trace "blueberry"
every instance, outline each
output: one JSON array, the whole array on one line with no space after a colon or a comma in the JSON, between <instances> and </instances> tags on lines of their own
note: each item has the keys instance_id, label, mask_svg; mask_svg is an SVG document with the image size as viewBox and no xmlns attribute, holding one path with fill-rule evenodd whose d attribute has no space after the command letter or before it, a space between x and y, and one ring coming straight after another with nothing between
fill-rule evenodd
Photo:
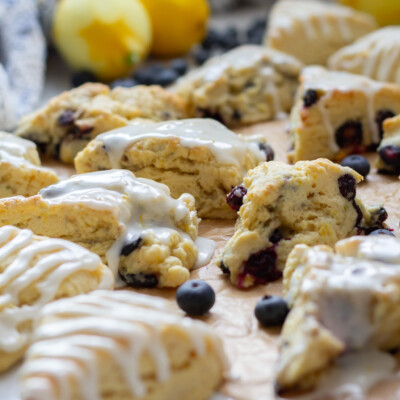
<instances>
[{"instance_id":1,"label":"blueberry","mask_svg":"<svg viewBox=\"0 0 400 400\"><path fill-rule=\"evenodd\" d=\"M250 275L254 277L257 283L265 283L269 281L273 281L280 278L282 275L281 271L278 272L276 262L277 260L276 245L268 248L260 251L251 255L248 259L244 264L243 275Z\"/></svg>"},{"instance_id":2,"label":"blueberry","mask_svg":"<svg viewBox=\"0 0 400 400\"><path fill-rule=\"evenodd\" d=\"M195 48L192 54L197 64L200 65L204 64L211 56L211 52L201 47L196 47L198 48Z\"/></svg>"},{"instance_id":3,"label":"blueberry","mask_svg":"<svg viewBox=\"0 0 400 400\"><path fill-rule=\"evenodd\" d=\"M247 40L250 43L257 44L261 44L263 40L264 34L266 27L266 18L261 18L263 19L258 19L254 20L247 30L246 32Z\"/></svg>"},{"instance_id":4,"label":"blueberry","mask_svg":"<svg viewBox=\"0 0 400 400\"><path fill-rule=\"evenodd\" d=\"M312 89L308 89L304 94L302 98L305 107L310 107L315 104L318 100L318 92Z\"/></svg>"},{"instance_id":5,"label":"blueberry","mask_svg":"<svg viewBox=\"0 0 400 400\"><path fill-rule=\"evenodd\" d=\"M149 69L144 67L139 69L138 69L133 76L134 80L138 82L139 84L148 85L152 84L153 80L153 71Z\"/></svg>"},{"instance_id":6,"label":"blueberry","mask_svg":"<svg viewBox=\"0 0 400 400\"><path fill-rule=\"evenodd\" d=\"M286 302L283 298L276 296L272 296L266 295L257 302L255 309L255 315L260 324L265 327L270 327L281 326L284 322L289 312L288 306Z\"/></svg>"},{"instance_id":7,"label":"blueberry","mask_svg":"<svg viewBox=\"0 0 400 400\"><path fill-rule=\"evenodd\" d=\"M379 151L379 155L385 163L397 169L400 168L400 147L398 146L388 145L390 146L385 146L380 149Z\"/></svg>"},{"instance_id":8,"label":"blueberry","mask_svg":"<svg viewBox=\"0 0 400 400\"><path fill-rule=\"evenodd\" d=\"M213 29L209 29L205 38L203 42L202 43L202 48L206 50L211 50L211 49L219 47L220 43L220 34L217 30Z\"/></svg>"},{"instance_id":9,"label":"blueberry","mask_svg":"<svg viewBox=\"0 0 400 400\"><path fill-rule=\"evenodd\" d=\"M139 247L142 242L142 238L140 237L137 238L132 240L132 239L126 241L121 250L120 253L121 256L128 256L135 250Z\"/></svg>"},{"instance_id":10,"label":"blueberry","mask_svg":"<svg viewBox=\"0 0 400 400\"><path fill-rule=\"evenodd\" d=\"M117 87L123 87L128 88L136 86L140 83L134 79L130 78L125 78L123 79L119 79L114 81L110 84L110 88L113 89Z\"/></svg>"},{"instance_id":11,"label":"blueberry","mask_svg":"<svg viewBox=\"0 0 400 400\"><path fill-rule=\"evenodd\" d=\"M58 124L61 126L65 126L70 125L75 121L75 117L74 114L75 114L74 110L65 110L64 112L60 114L57 120Z\"/></svg>"},{"instance_id":12,"label":"blueberry","mask_svg":"<svg viewBox=\"0 0 400 400\"><path fill-rule=\"evenodd\" d=\"M178 306L184 311L188 314L195 316L202 315L208 312L215 303L215 293L211 286L205 282L201 280L190 280L181 285L178 289L176 293L176 298Z\"/></svg>"},{"instance_id":13,"label":"blueberry","mask_svg":"<svg viewBox=\"0 0 400 400\"><path fill-rule=\"evenodd\" d=\"M360 155L351 155L349 156L344 158L341 163L342 166L346 166L351 168L357 172L365 178L369 173L370 171L370 164L366 158Z\"/></svg>"},{"instance_id":14,"label":"blueberry","mask_svg":"<svg viewBox=\"0 0 400 400\"><path fill-rule=\"evenodd\" d=\"M176 71L179 76L183 75L187 72L188 68L188 64L186 60L183 58L178 58L171 61L170 66L174 71Z\"/></svg>"},{"instance_id":15,"label":"blueberry","mask_svg":"<svg viewBox=\"0 0 400 400\"><path fill-rule=\"evenodd\" d=\"M219 40L220 47L225 50L229 50L233 48L238 46L240 43L238 38L238 34L237 30L233 27L229 27L226 31L221 34Z\"/></svg>"},{"instance_id":16,"label":"blueberry","mask_svg":"<svg viewBox=\"0 0 400 400\"><path fill-rule=\"evenodd\" d=\"M275 229L272 233L269 238L270 242L275 244L282 240L283 238L282 232L278 229Z\"/></svg>"},{"instance_id":17,"label":"blueberry","mask_svg":"<svg viewBox=\"0 0 400 400\"><path fill-rule=\"evenodd\" d=\"M175 70L171 69L164 69L155 76L154 83L157 84L161 86L167 86L173 83L177 80L179 76L177 72Z\"/></svg>"},{"instance_id":18,"label":"blueberry","mask_svg":"<svg viewBox=\"0 0 400 400\"><path fill-rule=\"evenodd\" d=\"M119 271L119 275L122 280L127 283L128 286L139 288L153 288L157 286L158 284L158 279L156 275L155 274L135 273L126 273L123 271Z\"/></svg>"},{"instance_id":19,"label":"blueberry","mask_svg":"<svg viewBox=\"0 0 400 400\"><path fill-rule=\"evenodd\" d=\"M271 161L273 160L275 155L273 150L271 146L265 143L259 143L259 149L263 152L265 153L266 157L266 161Z\"/></svg>"},{"instance_id":20,"label":"blueberry","mask_svg":"<svg viewBox=\"0 0 400 400\"><path fill-rule=\"evenodd\" d=\"M353 176L349 174L346 174L338 178L338 184L341 195L350 201L354 199L356 195L356 184L357 184L356 180Z\"/></svg>"},{"instance_id":21,"label":"blueberry","mask_svg":"<svg viewBox=\"0 0 400 400\"><path fill-rule=\"evenodd\" d=\"M396 115L391 110L385 109L377 112L375 120L378 126L381 139L383 136L383 123L385 120L386 119L394 117Z\"/></svg>"},{"instance_id":22,"label":"blueberry","mask_svg":"<svg viewBox=\"0 0 400 400\"><path fill-rule=\"evenodd\" d=\"M228 204L234 211L238 211L242 205L243 203L243 197L247 194L247 190L244 186L240 185L239 185L235 187L227 197L226 200Z\"/></svg>"},{"instance_id":23,"label":"blueberry","mask_svg":"<svg viewBox=\"0 0 400 400\"><path fill-rule=\"evenodd\" d=\"M341 147L356 146L362 143L362 124L357 121L350 120L341 125L336 131L335 136L337 144Z\"/></svg>"},{"instance_id":24,"label":"blueberry","mask_svg":"<svg viewBox=\"0 0 400 400\"><path fill-rule=\"evenodd\" d=\"M384 235L395 236L390 230L384 229L379 229L375 230L369 233L369 235Z\"/></svg>"},{"instance_id":25,"label":"blueberry","mask_svg":"<svg viewBox=\"0 0 400 400\"><path fill-rule=\"evenodd\" d=\"M223 261L221 261L219 265L220 268L223 273L223 274L228 275L230 275L230 271L228 267L225 265Z\"/></svg>"},{"instance_id":26,"label":"blueberry","mask_svg":"<svg viewBox=\"0 0 400 400\"><path fill-rule=\"evenodd\" d=\"M88 82L96 82L97 80L94 74L88 71L81 71L72 74L71 81L73 87L76 87Z\"/></svg>"}]
</instances>

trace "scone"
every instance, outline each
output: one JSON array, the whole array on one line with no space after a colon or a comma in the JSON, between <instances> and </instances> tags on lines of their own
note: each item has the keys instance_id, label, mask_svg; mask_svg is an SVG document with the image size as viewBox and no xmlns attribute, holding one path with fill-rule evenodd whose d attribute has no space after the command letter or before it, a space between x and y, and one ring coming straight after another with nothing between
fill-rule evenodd
<instances>
[{"instance_id":1,"label":"scone","mask_svg":"<svg viewBox=\"0 0 400 400\"><path fill-rule=\"evenodd\" d=\"M360 38L355 42L339 50L330 57L328 64L329 68L367 76L375 80L395 83L400 84L400 26L391 26L380 29Z\"/></svg>"},{"instance_id":2,"label":"scone","mask_svg":"<svg viewBox=\"0 0 400 400\"><path fill-rule=\"evenodd\" d=\"M334 160L339 160L352 153L359 153L376 148L382 137L382 124L385 119L400 113L400 87L394 84L378 82L363 76L343 72L329 71L321 67L313 66L304 69L301 76L301 84L298 91L296 102L291 112L289 128L293 150L289 153L289 161L294 162L301 160L310 160L322 157Z\"/></svg>"},{"instance_id":3,"label":"scone","mask_svg":"<svg viewBox=\"0 0 400 400\"><path fill-rule=\"evenodd\" d=\"M385 120L383 127L384 132L382 140L377 150L379 155L375 165L380 173L399 175L400 173L400 114L395 117Z\"/></svg>"},{"instance_id":4,"label":"scone","mask_svg":"<svg viewBox=\"0 0 400 400\"><path fill-rule=\"evenodd\" d=\"M38 193L41 189L57 182L59 177L51 170L47 168L41 167L39 156L34 143L5 132L0 131L0 197L6 197L18 195L27 196L31 196Z\"/></svg>"},{"instance_id":5,"label":"scone","mask_svg":"<svg viewBox=\"0 0 400 400\"><path fill-rule=\"evenodd\" d=\"M44 308L35 333L34 343L30 348L21 372L21 400L41 400L45 399L62 400L94 399L111 400L207 400L222 381L227 367L221 340L212 329L203 322L184 317L163 299L125 291L97 291L90 294L56 302Z\"/></svg>"},{"instance_id":6,"label":"scone","mask_svg":"<svg viewBox=\"0 0 400 400\"><path fill-rule=\"evenodd\" d=\"M98 136L75 158L75 166L78 173L82 173L119 168L131 170L136 176L151 179L166 184L170 189L172 197L177 198L185 192L194 195L198 216L206 218L236 218L236 213L226 204L226 196L233 188L241 183L246 172L272 156L272 149L264 142L259 143L247 141L241 136L234 133L215 120L207 119L188 119L179 121L173 121L124 127ZM269 150L268 156L262 149Z\"/></svg>"},{"instance_id":7,"label":"scone","mask_svg":"<svg viewBox=\"0 0 400 400\"><path fill-rule=\"evenodd\" d=\"M8 224L31 229L37 234L64 239L77 243L98 254L114 273L116 277L120 276L128 285L144 287L165 286L178 286L189 278L190 270L195 266L198 256L197 244L198 222L192 195L184 194L178 199L173 199L167 186L148 179L137 178L128 170L111 170L78 175L41 190L38 195L26 198L18 196L0 200L0 226Z\"/></svg>"},{"instance_id":8,"label":"scone","mask_svg":"<svg viewBox=\"0 0 400 400\"><path fill-rule=\"evenodd\" d=\"M269 16L268 27L264 41L264 45L289 54L299 59L306 65L315 64L326 65L329 57L339 49L351 43L355 40L377 29L377 24L373 17L365 13L353 10L352 8L315 0L280 0L274 5Z\"/></svg>"},{"instance_id":9,"label":"scone","mask_svg":"<svg viewBox=\"0 0 400 400\"><path fill-rule=\"evenodd\" d=\"M290 255L285 270L285 296L292 308L284 325L281 338L280 355L276 377L277 389L281 392L297 389L306 390L314 387L330 369L338 358L352 352L361 352L373 349L384 350L393 350L400 346L400 241L393 237L380 235L372 237L355 237L341 241L336 244L336 253L326 246L309 247L305 245L297 245Z\"/></svg>"},{"instance_id":10,"label":"scone","mask_svg":"<svg viewBox=\"0 0 400 400\"><path fill-rule=\"evenodd\" d=\"M2 226L0 232L0 372L4 371L23 357L26 350L31 341L33 326L42 307L49 302L62 298L70 297L98 289L112 289L114 281L111 271L103 264L98 256L75 244L64 240L48 238L34 235L32 231L26 229L22 230L12 226Z\"/></svg>"},{"instance_id":11,"label":"scone","mask_svg":"<svg viewBox=\"0 0 400 400\"><path fill-rule=\"evenodd\" d=\"M175 91L188 101L190 113L197 117L207 117L215 119L230 127L271 120L283 112L289 112L293 102L294 94L298 85L298 78L302 65L298 60L286 54L260 46L252 45L244 45L211 59L203 66L182 77L175 85Z\"/></svg>"},{"instance_id":12,"label":"scone","mask_svg":"<svg viewBox=\"0 0 400 400\"><path fill-rule=\"evenodd\" d=\"M244 183L233 191L230 197L234 197L238 189L240 199L243 203L239 209L239 218L236 224L234 235L227 243L218 263L223 272L229 275L232 283L242 289L277 279L281 276L288 255L296 244L324 244L332 246L339 240L354 235L380 228L388 213L381 207L377 206L366 209L360 200L356 198L356 185L363 178L350 168L341 166L325 159L319 159L312 161L305 161L290 165L276 161L262 164L250 171L244 179Z\"/></svg>"},{"instance_id":13,"label":"scone","mask_svg":"<svg viewBox=\"0 0 400 400\"><path fill-rule=\"evenodd\" d=\"M75 89L65 92L49 101L44 107L22 118L16 130L16 134L36 142L42 151L67 163L72 163L75 156L88 142L99 134L115 128L128 125L137 118L149 119L158 121L183 118L187 117L186 104L178 95L169 92L158 86L138 86L131 88L118 87L110 91L108 86L98 83L87 83Z\"/></svg>"}]
</instances>

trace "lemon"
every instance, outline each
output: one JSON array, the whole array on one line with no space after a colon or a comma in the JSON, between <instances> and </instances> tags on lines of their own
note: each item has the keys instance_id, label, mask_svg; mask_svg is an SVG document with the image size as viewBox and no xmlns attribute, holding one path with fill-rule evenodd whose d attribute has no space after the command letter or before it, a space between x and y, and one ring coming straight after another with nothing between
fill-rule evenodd
<instances>
[{"instance_id":1,"label":"lemon","mask_svg":"<svg viewBox=\"0 0 400 400\"><path fill-rule=\"evenodd\" d=\"M152 36L152 31L150 19L140 0L60 0L55 11L53 29L53 40L60 53L74 69L91 71L101 79L110 80L126 75L131 72L135 65L147 56L151 46Z\"/></svg>"},{"instance_id":2,"label":"lemon","mask_svg":"<svg viewBox=\"0 0 400 400\"><path fill-rule=\"evenodd\" d=\"M374 16L379 24L382 26L387 25L391 25L400 24L400 0L339 0L342 4L350 6L358 10L366 12Z\"/></svg>"},{"instance_id":3,"label":"lemon","mask_svg":"<svg viewBox=\"0 0 400 400\"><path fill-rule=\"evenodd\" d=\"M153 44L151 50L152 54L159 56L176 56L184 54L190 49L192 45L202 40L206 34L207 22L210 12L207 0L141 0L148 12L153 26Z\"/></svg>"}]
</instances>

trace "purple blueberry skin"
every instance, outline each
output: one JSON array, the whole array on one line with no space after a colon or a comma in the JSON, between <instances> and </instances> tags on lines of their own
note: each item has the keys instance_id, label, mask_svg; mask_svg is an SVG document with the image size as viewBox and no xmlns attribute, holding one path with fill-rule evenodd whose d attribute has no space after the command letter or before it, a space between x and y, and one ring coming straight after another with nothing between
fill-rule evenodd
<instances>
[{"instance_id":1,"label":"purple blueberry skin","mask_svg":"<svg viewBox=\"0 0 400 400\"><path fill-rule=\"evenodd\" d=\"M337 144L342 148L347 147L360 145L362 142L362 126L360 122L356 121L350 120L341 125L336 131L335 136Z\"/></svg>"},{"instance_id":2,"label":"purple blueberry skin","mask_svg":"<svg viewBox=\"0 0 400 400\"><path fill-rule=\"evenodd\" d=\"M370 171L370 164L368 160L364 157L356 154L357 155L351 155L344 158L341 163L342 166L346 166L351 168L357 172L365 178L366 178Z\"/></svg>"},{"instance_id":3,"label":"purple blueberry skin","mask_svg":"<svg viewBox=\"0 0 400 400\"><path fill-rule=\"evenodd\" d=\"M341 195L350 201L354 200L356 195L356 184L357 184L356 180L353 176L349 174L341 175L338 179L338 184Z\"/></svg>"},{"instance_id":4,"label":"purple blueberry skin","mask_svg":"<svg viewBox=\"0 0 400 400\"><path fill-rule=\"evenodd\" d=\"M176 300L180 308L188 314L194 316L198 316L203 315L209 311L212 307L214 305L216 296L214 291L210 285L204 281L200 280L189 280L183 284L179 287L176 293Z\"/></svg>"},{"instance_id":5,"label":"purple blueberry skin","mask_svg":"<svg viewBox=\"0 0 400 400\"><path fill-rule=\"evenodd\" d=\"M312 89L308 89L304 94L302 98L303 100L304 107L308 108L315 104L318 100L318 92Z\"/></svg>"},{"instance_id":6,"label":"purple blueberry skin","mask_svg":"<svg viewBox=\"0 0 400 400\"><path fill-rule=\"evenodd\" d=\"M384 110L380 110L377 112L375 120L378 126L379 131L381 139L383 136L383 123L386 119L391 118L395 116L395 114L393 111L386 109Z\"/></svg>"},{"instance_id":7,"label":"purple blueberry skin","mask_svg":"<svg viewBox=\"0 0 400 400\"><path fill-rule=\"evenodd\" d=\"M244 186L240 185L239 185L232 189L231 193L227 196L226 200L229 206L235 211L239 211L239 210L243 203L243 199L246 194L247 194L247 190Z\"/></svg>"},{"instance_id":8,"label":"purple blueberry skin","mask_svg":"<svg viewBox=\"0 0 400 400\"><path fill-rule=\"evenodd\" d=\"M289 312L288 306L285 300L282 297L266 295L257 302L255 309L255 315L260 324L265 327L274 327L283 325L284 322Z\"/></svg>"},{"instance_id":9,"label":"purple blueberry skin","mask_svg":"<svg viewBox=\"0 0 400 400\"><path fill-rule=\"evenodd\" d=\"M382 147L379 151L379 155L384 162L388 165L396 169L400 169L400 147L398 146L389 145Z\"/></svg>"}]
</instances>

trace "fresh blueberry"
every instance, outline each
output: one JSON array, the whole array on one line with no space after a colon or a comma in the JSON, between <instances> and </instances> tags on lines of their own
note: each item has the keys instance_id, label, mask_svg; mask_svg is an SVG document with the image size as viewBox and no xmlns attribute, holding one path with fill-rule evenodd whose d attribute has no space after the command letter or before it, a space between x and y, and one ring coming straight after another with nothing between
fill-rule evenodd
<instances>
[{"instance_id":1,"label":"fresh blueberry","mask_svg":"<svg viewBox=\"0 0 400 400\"><path fill-rule=\"evenodd\" d=\"M205 282L201 280L190 280L181 285L178 289L176 293L176 298L178 306L184 311L188 314L195 316L202 315L208 312L215 303L215 293L211 286Z\"/></svg>"},{"instance_id":2,"label":"fresh blueberry","mask_svg":"<svg viewBox=\"0 0 400 400\"><path fill-rule=\"evenodd\" d=\"M356 184L357 184L356 180L353 176L349 174L345 174L345 175L339 177L338 180L338 184L340 192L347 200L351 201L355 198L356 194Z\"/></svg>"},{"instance_id":3,"label":"fresh blueberry","mask_svg":"<svg viewBox=\"0 0 400 400\"><path fill-rule=\"evenodd\" d=\"M221 34L219 40L220 47L225 50L229 50L233 48L238 46L240 43L238 37L238 31L233 27L229 27L226 31Z\"/></svg>"},{"instance_id":4,"label":"fresh blueberry","mask_svg":"<svg viewBox=\"0 0 400 400\"><path fill-rule=\"evenodd\" d=\"M217 30L213 29L209 29L205 38L202 44L203 49L208 50L210 50L219 47L220 43L220 38L221 34Z\"/></svg>"},{"instance_id":5,"label":"fresh blueberry","mask_svg":"<svg viewBox=\"0 0 400 400\"><path fill-rule=\"evenodd\" d=\"M97 80L94 74L88 71L81 71L72 74L71 81L73 87L77 87L80 86L85 83L90 82L96 82Z\"/></svg>"},{"instance_id":6,"label":"fresh blueberry","mask_svg":"<svg viewBox=\"0 0 400 400\"><path fill-rule=\"evenodd\" d=\"M234 211L238 211L242 205L243 203L243 197L247 194L247 190L244 186L240 185L239 185L235 187L227 197L226 200L228 204Z\"/></svg>"},{"instance_id":7,"label":"fresh blueberry","mask_svg":"<svg viewBox=\"0 0 400 400\"><path fill-rule=\"evenodd\" d=\"M186 60L183 58L178 58L171 61L170 66L173 70L177 72L179 76L183 75L187 72L188 68L188 64Z\"/></svg>"},{"instance_id":8,"label":"fresh blueberry","mask_svg":"<svg viewBox=\"0 0 400 400\"><path fill-rule=\"evenodd\" d=\"M312 89L308 89L304 94L302 98L303 98L303 103L305 107L310 107L315 104L318 100L318 92Z\"/></svg>"},{"instance_id":9,"label":"fresh blueberry","mask_svg":"<svg viewBox=\"0 0 400 400\"><path fill-rule=\"evenodd\" d=\"M164 69L155 76L154 83L157 84L161 86L167 86L173 83L177 80L179 76L177 72L175 70L171 69Z\"/></svg>"},{"instance_id":10,"label":"fresh blueberry","mask_svg":"<svg viewBox=\"0 0 400 400\"><path fill-rule=\"evenodd\" d=\"M383 235L396 236L390 230L386 229L378 229L369 233L369 235Z\"/></svg>"},{"instance_id":11,"label":"fresh blueberry","mask_svg":"<svg viewBox=\"0 0 400 400\"><path fill-rule=\"evenodd\" d=\"M201 47L196 47L198 48L195 48L192 54L197 64L200 65L204 64L211 56L211 52Z\"/></svg>"},{"instance_id":12,"label":"fresh blueberry","mask_svg":"<svg viewBox=\"0 0 400 400\"><path fill-rule=\"evenodd\" d=\"M391 110L385 109L377 112L375 120L378 126L381 139L383 136L383 123L386 119L394 117L396 115Z\"/></svg>"},{"instance_id":13,"label":"fresh blueberry","mask_svg":"<svg viewBox=\"0 0 400 400\"><path fill-rule=\"evenodd\" d=\"M266 161L271 161L273 160L275 155L273 150L271 146L266 143L259 143L259 147L261 151L265 153L266 157Z\"/></svg>"},{"instance_id":14,"label":"fresh blueberry","mask_svg":"<svg viewBox=\"0 0 400 400\"><path fill-rule=\"evenodd\" d=\"M135 81L137 81L139 84L148 85L152 84L153 80L153 73L150 69L143 67L136 71L133 77Z\"/></svg>"},{"instance_id":15,"label":"fresh blueberry","mask_svg":"<svg viewBox=\"0 0 400 400\"><path fill-rule=\"evenodd\" d=\"M370 171L370 164L366 158L360 155L351 155L349 156L344 158L341 163L342 166L346 166L351 168L357 172L365 178L369 173Z\"/></svg>"},{"instance_id":16,"label":"fresh blueberry","mask_svg":"<svg viewBox=\"0 0 400 400\"><path fill-rule=\"evenodd\" d=\"M122 271L119 271L119 275L122 280L127 283L128 286L139 288L153 288L157 286L158 284L158 279L156 275L155 274L135 273L126 273Z\"/></svg>"},{"instance_id":17,"label":"fresh blueberry","mask_svg":"<svg viewBox=\"0 0 400 400\"><path fill-rule=\"evenodd\" d=\"M335 136L337 144L341 147L356 146L362 143L362 125L360 122L351 120L346 122L339 127L336 131Z\"/></svg>"},{"instance_id":18,"label":"fresh blueberry","mask_svg":"<svg viewBox=\"0 0 400 400\"><path fill-rule=\"evenodd\" d=\"M257 302L255 309L255 315L260 324L265 327L270 327L281 326L284 322L289 312L288 306L286 302L283 298L276 296L272 296L266 295Z\"/></svg>"},{"instance_id":19,"label":"fresh blueberry","mask_svg":"<svg viewBox=\"0 0 400 400\"><path fill-rule=\"evenodd\" d=\"M247 42L254 44L261 44L263 40L264 34L266 27L266 18L261 18L263 19L257 19L254 21L252 23L249 27L246 32L247 40Z\"/></svg>"},{"instance_id":20,"label":"fresh blueberry","mask_svg":"<svg viewBox=\"0 0 400 400\"><path fill-rule=\"evenodd\" d=\"M123 87L128 88L133 87L139 84L139 82L134 79L130 78L126 78L122 79L119 79L114 81L110 84L110 88L113 89L117 87Z\"/></svg>"},{"instance_id":21,"label":"fresh blueberry","mask_svg":"<svg viewBox=\"0 0 400 400\"><path fill-rule=\"evenodd\" d=\"M400 168L400 147L398 146L388 145L390 146L386 146L382 147L379 151L379 154L383 161L390 166L391 166L397 169Z\"/></svg>"}]
</instances>

